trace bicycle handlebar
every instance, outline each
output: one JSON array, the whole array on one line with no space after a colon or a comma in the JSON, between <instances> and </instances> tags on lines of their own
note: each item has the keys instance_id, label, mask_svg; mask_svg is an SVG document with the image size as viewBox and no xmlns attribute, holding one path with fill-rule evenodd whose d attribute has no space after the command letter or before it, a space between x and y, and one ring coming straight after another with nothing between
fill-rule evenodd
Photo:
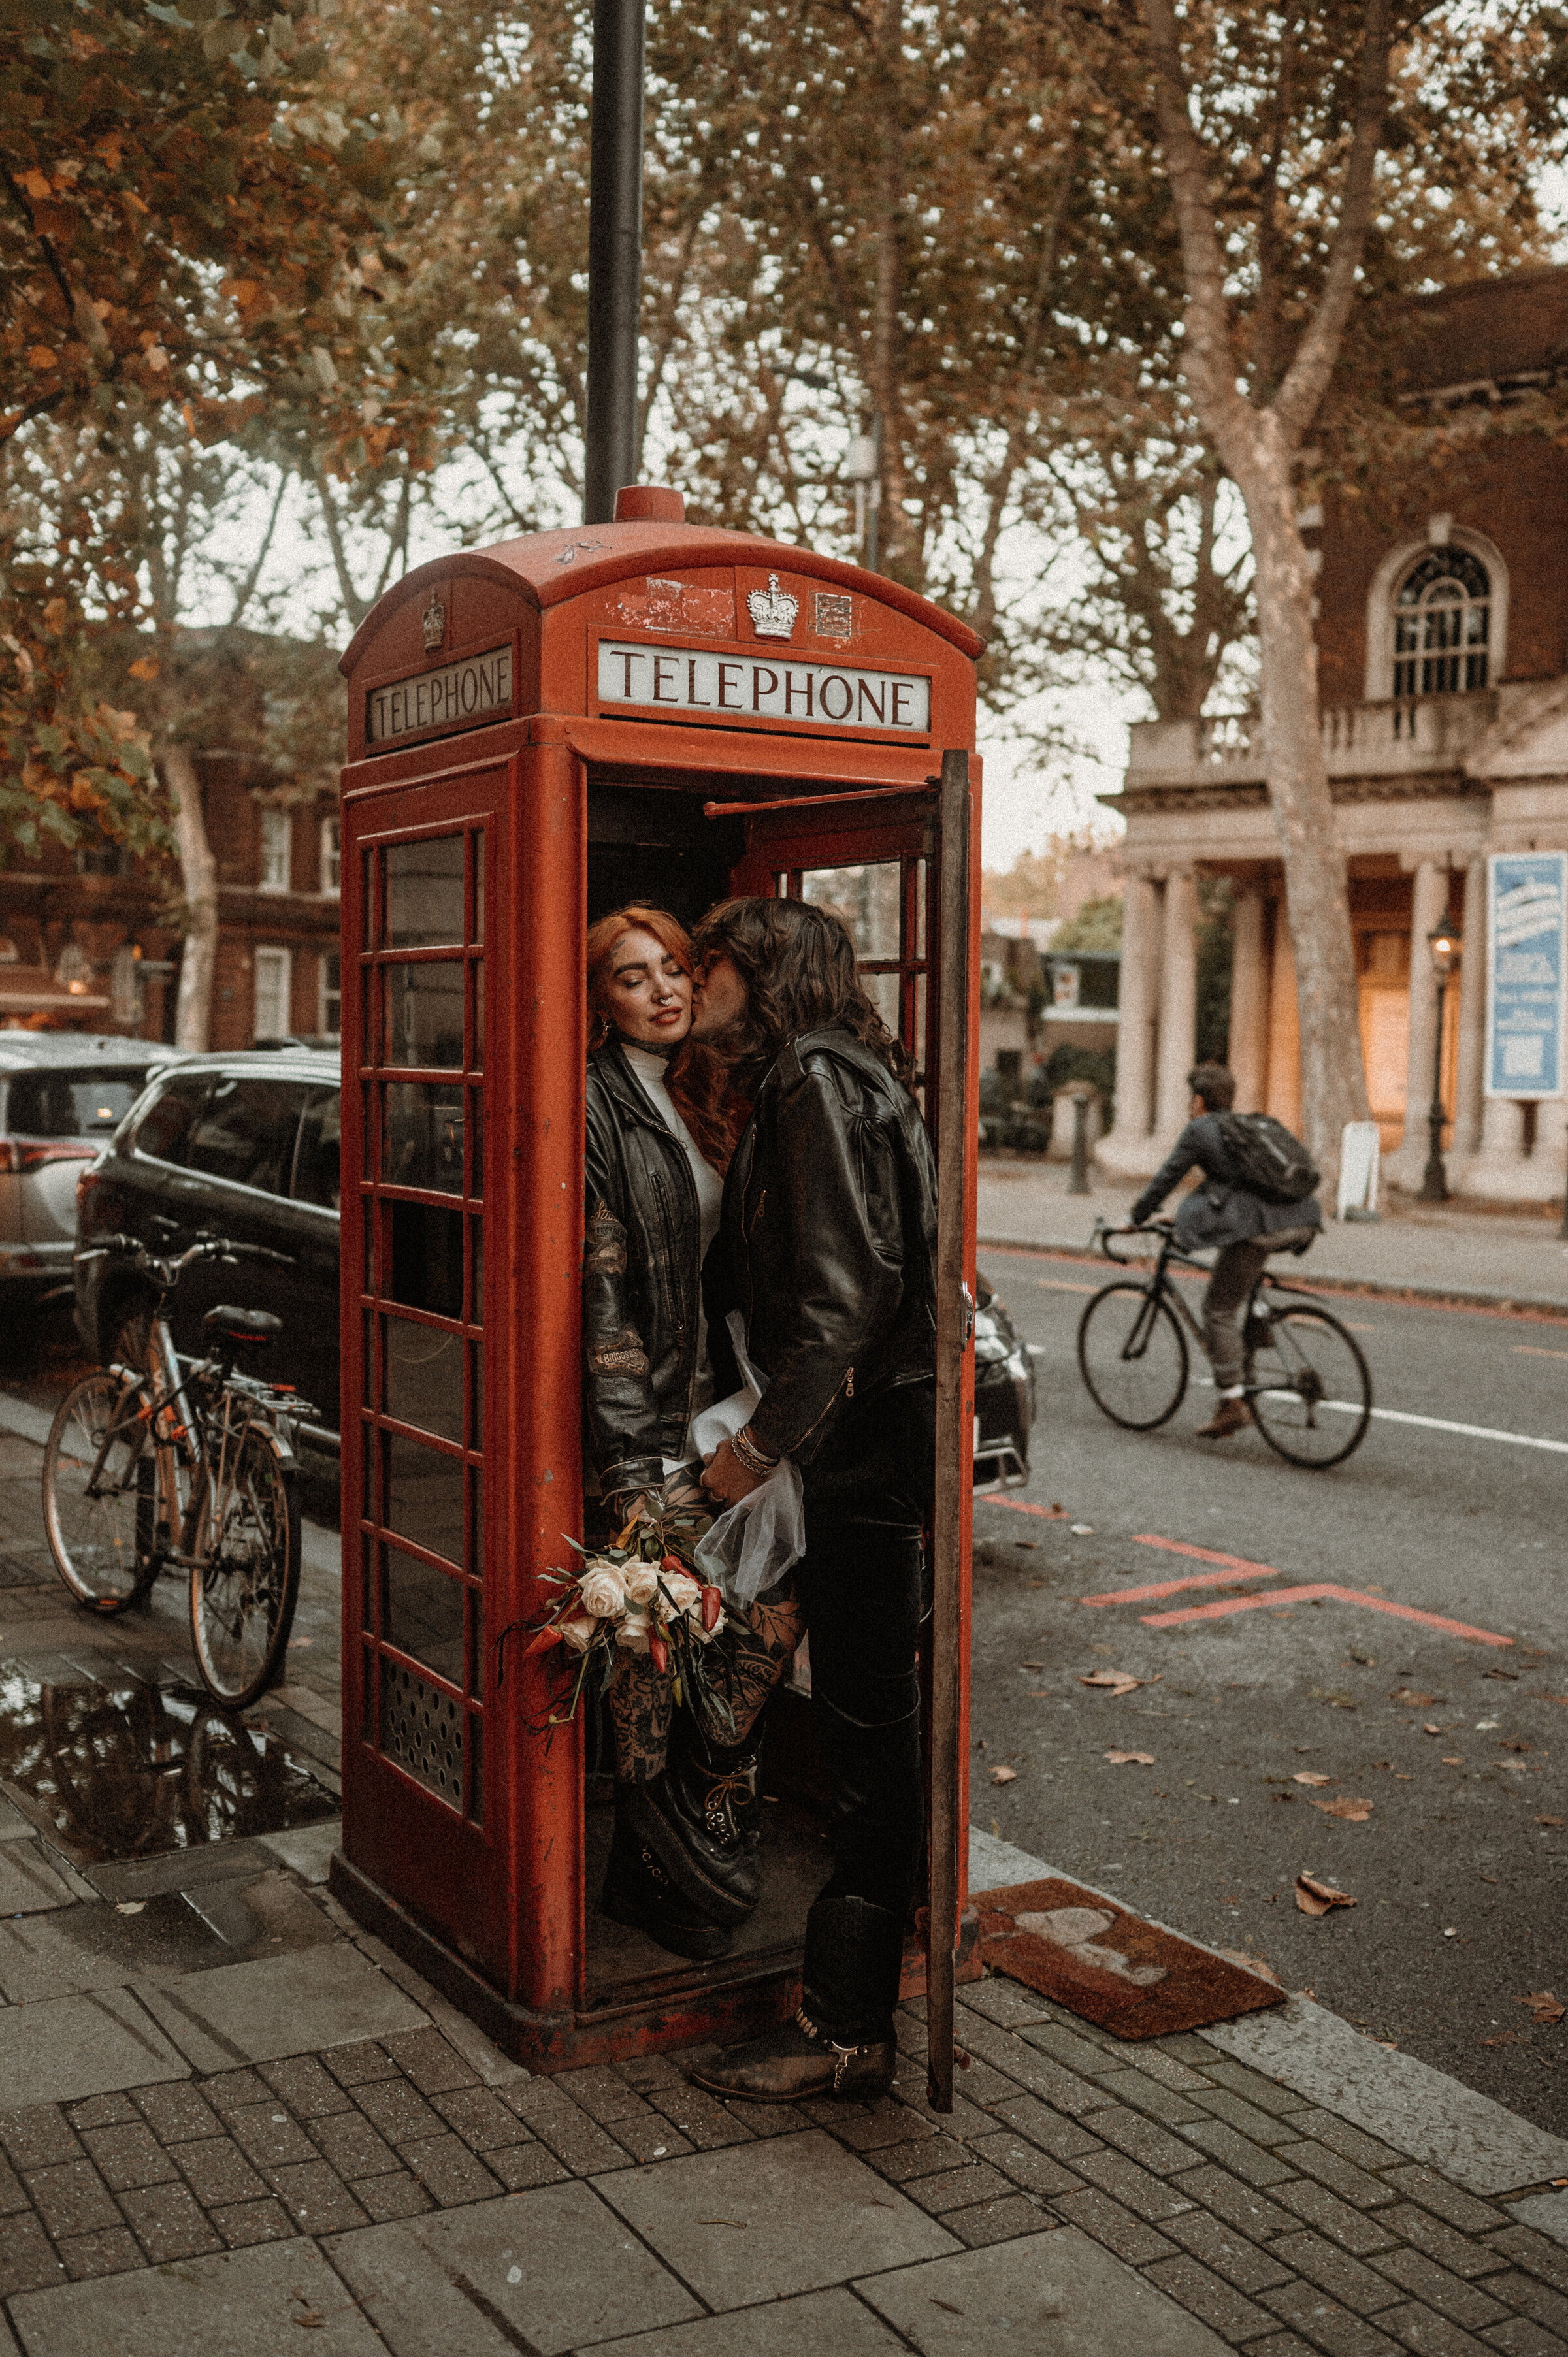
<instances>
[{"instance_id":1,"label":"bicycle handlebar","mask_svg":"<svg viewBox=\"0 0 1568 2357\"><path fill-rule=\"evenodd\" d=\"M237 1262L241 1257L249 1257L292 1268L296 1265L293 1257L264 1246L225 1238L201 1238L184 1252L163 1259L154 1254L136 1238L124 1234L113 1234L102 1239L98 1244L73 1255L79 1261L116 1254L131 1257L139 1272L153 1280L163 1292L173 1289L185 1269L197 1261L217 1259Z\"/></svg>"},{"instance_id":2,"label":"bicycle handlebar","mask_svg":"<svg viewBox=\"0 0 1568 2357\"><path fill-rule=\"evenodd\" d=\"M1174 1223L1170 1219L1155 1218L1143 1222L1112 1226L1102 1220L1097 1221L1091 1241L1107 1259L1119 1265L1126 1265L1122 1255L1111 1248L1115 1238L1148 1233L1165 1236L1173 1232Z\"/></svg>"}]
</instances>

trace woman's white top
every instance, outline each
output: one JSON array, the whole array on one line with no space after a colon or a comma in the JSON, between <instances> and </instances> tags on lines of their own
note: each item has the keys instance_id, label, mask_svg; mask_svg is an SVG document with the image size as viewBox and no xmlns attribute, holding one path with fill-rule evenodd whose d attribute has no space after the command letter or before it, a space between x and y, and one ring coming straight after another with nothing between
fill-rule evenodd
<instances>
[{"instance_id":1,"label":"woman's white top","mask_svg":"<svg viewBox=\"0 0 1568 2357\"><path fill-rule=\"evenodd\" d=\"M723 1198L723 1180L703 1155L668 1091L666 1081L668 1058L622 1039L625 1055L646 1095L685 1154L694 1183L699 1214L699 1271L717 1233ZM713 1401L714 1383L699 1285L696 1371L692 1394L693 1419ZM681 1460L665 1460L667 1473L696 1453L688 1429Z\"/></svg>"}]
</instances>

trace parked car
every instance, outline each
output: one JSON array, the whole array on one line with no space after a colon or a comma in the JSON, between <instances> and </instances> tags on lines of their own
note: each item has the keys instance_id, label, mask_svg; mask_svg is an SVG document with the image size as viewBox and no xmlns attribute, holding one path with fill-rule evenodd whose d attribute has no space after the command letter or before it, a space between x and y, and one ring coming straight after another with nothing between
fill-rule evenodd
<instances>
[{"instance_id":1,"label":"parked car","mask_svg":"<svg viewBox=\"0 0 1568 2357\"><path fill-rule=\"evenodd\" d=\"M242 1271L199 1264L183 1278L171 1304L176 1347L195 1354L202 1316L220 1300L235 1298L281 1318L284 1331L266 1360L268 1378L291 1383L319 1409L322 1425L335 1433L338 1421L338 1330L340 1060L303 1047L188 1059L156 1078L77 1183L78 1251L106 1234L124 1232L160 1254L177 1252L202 1232L221 1234L288 1254L292 1267L246 1261ZM145 1298L141 1281L123 1255L76 1261L76 1321L83 1342L102 1361L122 1354L120 1334Z\"/></svg>"},{"instance_id":2,"label":"parked car","mask_svg":"<svg viewBox=\"0 0 1568 2357\"><path fill-rule=\"evenodd\" d=\"M97 1154L146 1084L151 1072L175 1057L176 1051L161 1044L113 1036L16 1030L0 1032L0 1297L10 1307L70 1292L75 1229L75 1186L83 1165Z\"/></svg>"},{"instance_id":3,"label":"parked car","mask_svg":"<svg viewBox=\"0 0 1568 2357\"><path fill-rule=\"evenodd\" d=\"M1030 1437L1037 1403L1033 1359L1003 1302L978 1270L975 1329L975 1397L974 1488L977 1492L1026 1485L1028 1480Z\"/></svg>"}]
</instances>

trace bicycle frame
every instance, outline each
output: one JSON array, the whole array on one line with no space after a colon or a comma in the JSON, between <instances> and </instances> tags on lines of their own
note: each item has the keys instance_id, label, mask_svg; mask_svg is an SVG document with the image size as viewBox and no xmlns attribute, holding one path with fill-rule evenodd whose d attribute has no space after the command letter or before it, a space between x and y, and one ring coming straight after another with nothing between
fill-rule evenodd
<instances>
[{"instance_id":1,"label":"bicycle frame","mask_svg":"<svg viewBox=\"0 0 1568 2357\"><path fill-rule=\"evenodd\" d=\"M1172 1261L1208 1275L1207 1265L1178 1250L1172 1229L1150 1231L1161 1234L1160 1248L1147 1281L1151 1319L1154 1304L1163 1299L1170 1304L1198 1349L1207 1354L1207 1340L1199 1320L1167 1271ZM1267 1268L1261 1271L1249 1295L1244 1316L1249 1318L1254 1314L1260 1294L1266 1291L1311 1301L1319 1297L1305 1287L1290 1286ZM1140 1355L1146 1345L1149 1320L1141 1316L1121 1355L1125 1358ZM1110 1250L1111 1230L1100 1238L1104 1257L1119 1267L1131 1268L1133 1265Z\"/></svg>"}]
</instances>

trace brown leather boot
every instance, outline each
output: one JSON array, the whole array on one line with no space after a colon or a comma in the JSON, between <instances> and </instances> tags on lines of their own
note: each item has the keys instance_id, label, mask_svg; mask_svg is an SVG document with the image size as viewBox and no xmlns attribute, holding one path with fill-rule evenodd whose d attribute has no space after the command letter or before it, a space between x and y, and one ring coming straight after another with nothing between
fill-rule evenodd
<instances>
[{"instance_id":1,"label":"brown leather boot","mask_svg":"<svg viewBox=\"0 0 1568 2357\"><path fill-rule=\"evenodd\" d=\"M897 2063L892 2016L897 2001L903 1936L901 1917L858 1897L819 1898L809 1911L806 1927L802 2005L791 2022L691 2071L693 2083L724 2096L776 2104L832 2095L870 2103L887 2093Z\"/></svg>"},{"instance_id":2,"label":"brown leather boot","mask_svg":"<svg viewBox=\"0 0 1568 2357\"><path fill-rule=\"evenodd\" d=\"M689 2075L693 2084L725 2097L777 2104L832 2095L869 2103L887 2094L896 2070L897 2048L891 2036L848 2046L833 2042L801 2009L791 2022L745 2045L726 2050L712 2063L691 2068Z\"/></svg>"},{"instance_id":3,"label":"brown leather boot","mask_svg":"<svg viewBox=\"0 0 1568 2357\"><path fill-rule=\"evenodd\" d=\"M1253 1421L1251 1407L1244 1396L1220 1398L1211 1419L1196 1427L1196 1437L1216 1438L1229 1437L1248 1427Z\"/></svg>"}]
</instances>

